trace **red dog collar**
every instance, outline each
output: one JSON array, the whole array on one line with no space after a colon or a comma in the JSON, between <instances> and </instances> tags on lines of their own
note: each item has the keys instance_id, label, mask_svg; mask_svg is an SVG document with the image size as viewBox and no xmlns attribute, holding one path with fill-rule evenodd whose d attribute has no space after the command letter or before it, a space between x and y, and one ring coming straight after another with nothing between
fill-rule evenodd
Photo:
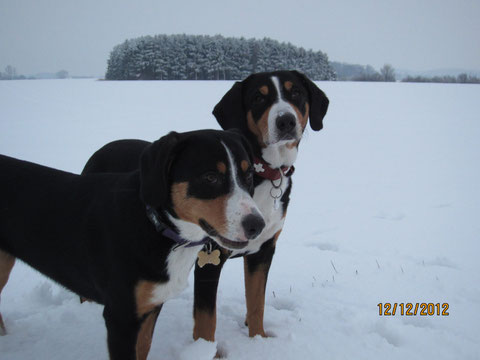
<instances>
[{"instance_id":1,"label":"red dog collar","mask_svg":"<svg viewBox=\"0 0 480 360\"><path fill-rule=\"evenodd\" d=\"M256 174L261 177L272 181L280 179L283 172L283 176L289 177L293 174L295 169L293 165L289 167L287 166L283 166L280 168L272 169L269 164L262 159L254 157L254 169Z\"/></svg>"}]
</instances>

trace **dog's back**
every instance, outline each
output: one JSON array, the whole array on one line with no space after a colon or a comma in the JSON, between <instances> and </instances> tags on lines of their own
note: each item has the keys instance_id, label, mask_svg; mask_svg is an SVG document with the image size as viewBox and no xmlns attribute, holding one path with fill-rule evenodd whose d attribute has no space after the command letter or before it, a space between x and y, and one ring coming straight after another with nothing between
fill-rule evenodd
<instances>
[{"instance_id":1,"label":"dog's back","mask_svg":"<svg viewBox=\"0 0 480 360\"><path fill-rule=\"evenodd\" d=\"M99 297L91 291L90 279L86 278L82 279L82 275L89 273L85 269L89 265L88 248L95 244L95 234L99 234L99 226L110 226L96 222L85 212L85 208L96 207L95 197L105 192L105 188L109 186L108 175L93 175L89 177L84 177L79 181L80 176L0 155L0 248L24 261L43 273L66 286L75 282L77 287L71 289L96 299ZM114 203L108 204L103 198L102 205L108 212L108 207L114 207ZM105 180L101 182L95 180L100 176ZM49 258L48 263L43 260Z\"/></svg>"},{"instance_id":2,"label":"dog's back","mask_svg":"<svg viewBox=\"0 0 480 360\"><path fill-rule=\"evenodd\" d=\"M96 173L106 173L111 172L115 173L128 172L138 169L140 156L143 151L150 143L146 141L133 139L127 139L110 142L95 152L88 160L81 174Z\"/></svg>"}]
</instances>

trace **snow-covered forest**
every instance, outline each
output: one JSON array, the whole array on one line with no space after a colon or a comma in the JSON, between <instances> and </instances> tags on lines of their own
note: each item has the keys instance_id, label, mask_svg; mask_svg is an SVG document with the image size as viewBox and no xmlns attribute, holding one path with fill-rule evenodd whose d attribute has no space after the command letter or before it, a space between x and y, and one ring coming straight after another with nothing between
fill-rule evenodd
<instances>
[{"instance_id":1,"label":"snow-covered forest","mask_svg":"<svg viewBox=\"0 0 480 360\"><path fill-rule=\"evenodd\" d=\"M221 36L163 35L147 36L128 40L114 47L109 58L106 79L111 80L227 80L243 79L253 72L257 72L287 69L296 69L303 72L310 78L314 80L334 80L336 76L326 54L320 51L305 50L288 43L283 43L267 38L261 40L240 38L228 38Z\"/></svg>"}]
</instances>

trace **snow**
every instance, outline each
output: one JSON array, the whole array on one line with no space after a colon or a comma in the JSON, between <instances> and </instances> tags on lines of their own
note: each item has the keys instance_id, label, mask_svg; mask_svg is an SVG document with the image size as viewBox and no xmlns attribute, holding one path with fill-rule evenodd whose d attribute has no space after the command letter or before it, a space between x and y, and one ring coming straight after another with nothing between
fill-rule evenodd
<instances>
[{"instance_id":1,"label":"snow","mask_svg":"<svg viewBox=\"0 0 480 360\"><path fill-rule=\"evenodd\" d=\"M480 359L480 264L478 257L480 246L480 171L478 166L480 129L478 107L480 85L319 82L330 99L331 105L321 133L308 132L300 147L290 205L284 230L279 240L267 286L265 325L269 338L249 338L244 322L243 262L239 259L226 262L219 286L216 343L192 340L192 273L189 280L190 286L178 297L167 302L159 316L149 359L210 359L216 351L230 359ZM78 173L94 151L111 140L123 138L155 139L171 130L184 131L201 128L218 128L211 112L215 104L231 86L232 82L112 82L87 80L0 81L0 153ZM9 334L0 338L0 359L108 359L101 306L94 304L79 304L78 297L18 262L2 295L1 309ZM379 316L377 303L409 303L449 303L448 316Z\"/></svg>"}]
</instances>

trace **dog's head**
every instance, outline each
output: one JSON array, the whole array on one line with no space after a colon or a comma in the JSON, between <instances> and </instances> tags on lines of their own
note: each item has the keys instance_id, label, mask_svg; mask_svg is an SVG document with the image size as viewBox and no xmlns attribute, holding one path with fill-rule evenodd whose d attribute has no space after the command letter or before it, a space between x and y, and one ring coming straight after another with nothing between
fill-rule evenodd
<instances>
[{"instance_id":1,"label":"dog's head","mask_svg":"<svg viewBox=\"0 0 480 360\"><path fill-rule=\"evenodd\" d=\"M145 204L165 210L169 219L175 226L182 237L194 241L199 240L207 235L211 237L221 246L232 250L243 248L260 234L265 225L264 219L253 200L252 157L250 146L242 135L234 131L203 130L185 133L170 133L146 148L141 157L140 171L141 183L141 195Z\"/></svg>"},{"instance_id":2,"label":"dog's head","mask_svg":"<svg viewBox=\"0 0 480 360\"><path fill-rule=\"evenodd\" d=\"M264 159L275 167L286 165L292 165L297 153L297 149L309 118L311 127L315 132L323 129L323 119L328 109L329 101L325 94L310 80L304 75L296 71L279 71L275 72L253 74L243 81L235 83L214 108L213 113L223 129L238 128L246 135L255 148L256 152L260 152Z\"/></svg>"}]
</instances>

